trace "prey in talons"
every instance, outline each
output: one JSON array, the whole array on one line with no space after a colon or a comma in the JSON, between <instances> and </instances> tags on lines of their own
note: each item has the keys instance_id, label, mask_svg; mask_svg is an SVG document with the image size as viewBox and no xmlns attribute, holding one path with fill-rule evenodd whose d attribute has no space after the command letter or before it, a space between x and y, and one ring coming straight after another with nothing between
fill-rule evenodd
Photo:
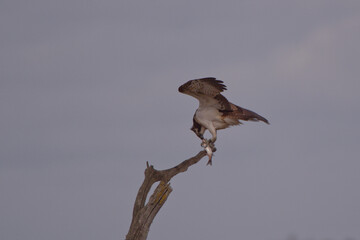
<instances>
[{"instance_id":1,"label":"prey in talons","mask_svg":"<svg viewBox=\"0 0 360 240\"><path fill-rule=\"evenodd\" d=\"M209 159L208 160L207 165L212 165L212 159L213 153L214 151L215 153L216 149L214 145L211 141L211 140L202 139L202 141L201 146L204 147L205 150Z\"/></svg>"}]
</instances>

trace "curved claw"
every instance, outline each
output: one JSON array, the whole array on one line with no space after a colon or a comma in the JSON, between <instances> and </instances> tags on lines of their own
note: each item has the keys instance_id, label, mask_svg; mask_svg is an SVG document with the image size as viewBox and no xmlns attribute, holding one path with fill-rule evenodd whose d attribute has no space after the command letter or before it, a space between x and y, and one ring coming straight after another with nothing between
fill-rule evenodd
<instances>
[{"instance_id":1,"label":"curved claw","mask_svg":"<svg viewBox=\"0 0 360 240\"><path fill-rule=\"evenodd\" d=\"M209 145L208 140L204 139L202 139L201 146L205 148Z\"/></svg>"},{"instance_id":2,"label":"curved claw","mask_svg":"<svg viewBox=\"0 0 360 240\"><path fill-rule=\"evenodd\" d=\"M215 152L217 150L214 144L211 140L212 139L206 140L208 139L203 139L201 145L201 146L205 148L209 146L211 148L212 152Z\"/></svg>"}]
</instances>

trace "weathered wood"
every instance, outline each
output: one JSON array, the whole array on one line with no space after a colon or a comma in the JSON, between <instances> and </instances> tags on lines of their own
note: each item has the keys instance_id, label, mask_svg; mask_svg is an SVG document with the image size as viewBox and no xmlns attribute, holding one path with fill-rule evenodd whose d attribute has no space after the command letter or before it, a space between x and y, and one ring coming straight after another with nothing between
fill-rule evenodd
<instances>
[{"instance_id":1,"label":"weathered wood","mask_svg":"<svg viewBox=\"0 0 360 240\"><path fill-rule=\"evenodd\" d=\"M132 219L128 234L126 236L126 240L146 240L151 224L156 215L162 206L163 206L172 190L169 181L177 174L187 171L190 166L197 163L206 155L206 151L200 151L197 155L184 161L176 166L172 168L164 170L157 170L151 165L150 167L148 163L145 172L145 179L140 187L135 200ZM159 181L160 182L149 199L148 203L145 205L146 198L153 184Z\"/></svg>"}]
</instances>

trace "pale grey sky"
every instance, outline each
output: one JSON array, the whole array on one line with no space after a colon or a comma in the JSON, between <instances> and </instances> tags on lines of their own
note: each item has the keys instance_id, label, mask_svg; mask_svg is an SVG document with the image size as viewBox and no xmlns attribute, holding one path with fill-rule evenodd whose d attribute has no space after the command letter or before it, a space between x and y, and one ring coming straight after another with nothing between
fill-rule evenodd
<instances>
[{"instance_id":1,"label":"pale grey sky","mask_svg":"<svg viewBox=\"0 0 360 240\"><path fill-rule=\"evenodd\" d=\"M178 86L191 79L213 76L224 81L229 88L224 94L231 102L254 111L269 119L271 125L251 122L219 132L213 167L205 166L206 159L171 181L174 190L153 223L148 238L162 240L211 239L282 240L293 234L300 239L324 240L360 239L360 132L359 123L360 81L360 1L309 1L237 1L123 1L105 0L101 1L51 0L18 1L2 0L0 4L0 133L0 240L124 239L130 223L133 202L142 181L146 160L159 169L171 167L201 150L199 139L189 130L197 103L195 99L177 92Z\"/></svg>"}]
</instances>

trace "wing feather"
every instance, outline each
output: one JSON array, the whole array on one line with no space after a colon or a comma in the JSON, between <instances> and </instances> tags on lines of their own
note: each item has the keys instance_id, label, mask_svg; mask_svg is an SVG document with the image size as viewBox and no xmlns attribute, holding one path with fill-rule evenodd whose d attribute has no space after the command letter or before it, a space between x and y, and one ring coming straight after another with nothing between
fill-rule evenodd
<instances>
[{"instance_id":1,"label":"wing feather","mask_svg":"<svg viewBox=\"0 0 360 240\"><path fill-rule=\"evenodd\" d=\"M243 108L231 103L231 107L233 110L232 112L224 113L223 116L226 117L235 118L240 120L251 121L262 121L268 124L269 124L268 120L260 115L254 112L247 109Z\"/></svg>"},{"instance_id":2,"label":"wing feather","mask_svg":"<svg viewBox=\"0 0 360 240\"><path fill-rule=\"evenodd\" d=\"M208 78L195 79L187 82L179 87L179 92L195 97L199 100L201 106L213 106L220 110L228 111L232 111L229 101L220 93L226 90L226 85L224 85L222 81L212 77L206 77Z\"/></svg>"},{"instance_id":3,"label":"wing feather","mask_svg":"<svg viewBox=\"0 0 360 240\"><path fill-rule=\"evenodd\" d=\"M221 80L216 80L218 79L211 77L207 77L209 78L205 78L194 80L192 81L196 81L199 82L200 88L198 89L199 93L205 94L206 95L215 96L224 91L225 90L227 90L226 87Z\"/></svg>"}]
</instances>

